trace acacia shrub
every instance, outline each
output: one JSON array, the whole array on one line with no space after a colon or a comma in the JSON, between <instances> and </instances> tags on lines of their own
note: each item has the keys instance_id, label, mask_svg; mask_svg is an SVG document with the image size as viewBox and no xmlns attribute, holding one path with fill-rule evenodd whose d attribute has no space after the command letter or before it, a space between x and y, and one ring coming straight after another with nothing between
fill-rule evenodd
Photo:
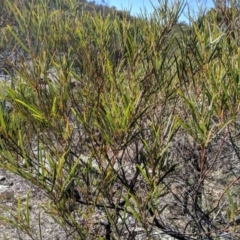
<instances>
[{"instance_id":1,"label":"acacia shrub","mask_svg":"<svg viewBox=\"0 0 240 240\"><path fill-rule=\"evenodd\" d=\"M48 7L47 1L25 2L20 8L9 1L6 7L15 14L17 25L9 25L7 31L15 40L15 45L24 52L12 80L14 84L6 90L6 99L15 107L10 117L0 110L1 157L0 166L31 182L45 192L46 200L41 204L45 210L67 233L78 239L151 239L168 235L176 239L189 239L220 238L225 230L230 232L232 237L237 236L236 218L238 214L237 197L233 191L239 191L235 184L238 180L233 171L223 184L217 181L222 177L220 163L224 154L234 150L236 154L230 160L235 164L239 160L238 153L237 137L238 115L238 70L239 56L237 44L233 40L230 47L227 36L224 31L220 32L216 26L208 24L209 16L214 22L217 17L214 12L206 18L202 18L203 25L192 21L188 30L179 27L177 21L183 5L179 3L171 7L167 0L160 5L151 16L141 16L133 21L126 16L121 17L103 16L99 13L79 12L78 7L73 1L69 1L67 7L62 8L60 4L53 8ZM1 216L5 221L18 227L29 234L31 225ZM25 222L29 222L29 210L22 211ZM209 194L213 190L212 180L220 192ZM201 29L202 25L210 27ZM16 214L21 214L21 208Z\"/></svg>"}]
</instances>

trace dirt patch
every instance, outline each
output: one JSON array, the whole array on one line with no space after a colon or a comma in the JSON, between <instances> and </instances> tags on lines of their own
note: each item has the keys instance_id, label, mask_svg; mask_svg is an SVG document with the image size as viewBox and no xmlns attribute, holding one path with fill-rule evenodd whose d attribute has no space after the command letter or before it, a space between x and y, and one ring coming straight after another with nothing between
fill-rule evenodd
<instances>
[{"instance_id":1,"label":"dirt patch","mask_svg":"<svg viewBox=\"0 0 240 240\"><path fill-rule=\"evenodd\" d=\"M28 193L30 194L30 201L29 205L30 217L30 225L29 234L17 228L3 220L0 220L0 240L17 240L21 239L25 240L32 239L36 240L40 239L49 240L70 240L74 237L69 237L65 231L57 224L54 221L49 215L45 213L44 209L42 207L43 204L47 202L47 198L42 191L35 186L31 184L25 180L14 174L5 170L0 168L0 207L1 215L9 219L17 220L17 215L18 203L20 202L23 207L26 206L26 201ZM21 218L19 218L19 222L21 222Z\"/></svg>"}]
</instances>

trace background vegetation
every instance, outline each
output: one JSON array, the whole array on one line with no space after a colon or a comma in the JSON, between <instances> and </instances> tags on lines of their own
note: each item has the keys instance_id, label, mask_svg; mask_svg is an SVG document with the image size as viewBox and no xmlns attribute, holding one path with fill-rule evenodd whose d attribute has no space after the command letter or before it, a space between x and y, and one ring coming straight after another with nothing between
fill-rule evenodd
<instances>
[{"instance_id":1,"label":"background vegetation","mask_svg":"<svg viewBox=\"0 0 240 240\"><path fill-rule=\"evenodd\" d=\"M189 17L189 25L178 21L185 4L181 2L160 1L153 14L131 17L129 13L83 1L3 0L1 5L0 36L1 72L11 77L10 84L3 82L1 86L0 137L0 166L20 176L44 191L46 198L40 206L63 228L69 238L76 239L163 239L168 236L174 239L239 239L239 174L240 170L239 137L239 70L240 66L238 5L236 1L216 1L215 8L194 18ZM18 201L17 209L6 215L10 210L1 205L2 211L1 219L28 234L32 239L30 211L28 205L30 194L24 206Z\"/></svg>"}]
</instances>

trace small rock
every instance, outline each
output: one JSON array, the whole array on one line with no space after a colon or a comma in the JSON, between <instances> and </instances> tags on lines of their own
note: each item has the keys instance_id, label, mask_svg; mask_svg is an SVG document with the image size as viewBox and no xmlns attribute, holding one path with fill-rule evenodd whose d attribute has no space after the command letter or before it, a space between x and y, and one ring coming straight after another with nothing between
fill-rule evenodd
<instances>
[{"instance_id":1,"label":"small rock","mask_svg":"<svg viewBox=\"0 0 240 240\"><path fill-rule=\"evenodd\" d=\"M6 177L4 176L0 176L0 181L2 181L6 180Z\"/></svg>"},{"instance_id":2,"label":"small rock","mask_svg":"<svg viewBox=\"0 0 240 240\"><path fill-rule=\"evenodd\" d=\"M20 197L20 201L22 202L26 200L28 196L26 195L24 195Z\"/></svg>"},{"instance_id":3,"label":"small rock","mask_svg":"<svg viewBox=\"0 0 240 240\"><path fill-rule=\"evenodd\" d=\"M3 192L4 192L9 189L9 187L4 185L0 185L0 193Z\"/></svg>"},{"instance_id":4,"label":"small rock","mask_svg":"<svg viewBox=\"0 0 240 240\"><path fill-rule=\"evenodd\" d=\"M13 186L14 183L12 181L9 185L9 186Z\"/></svg>"},{"instance_id":5,"label":"small rock","mask_svg":"<svg viewBox=\"0 0 240 240\"><path fill-rule=\"evenodd\" d=\"M14 196L13 192L11 191L4 191L6 192L1 192L0 195L0 201L12 200Z\"/></svg>"}]
</instances>

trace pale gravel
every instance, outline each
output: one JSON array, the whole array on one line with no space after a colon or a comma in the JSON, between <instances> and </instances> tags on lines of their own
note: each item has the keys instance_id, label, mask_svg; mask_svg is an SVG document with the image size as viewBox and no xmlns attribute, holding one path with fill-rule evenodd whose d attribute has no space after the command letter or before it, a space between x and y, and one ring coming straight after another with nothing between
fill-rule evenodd
<instances>
[{"instance_id":1,"label":"pale gravel","mask_svg":"<svg viewBox=\"0 0 240 240\"><path fill-rule=\"evenodd\" d=\"M12 173L0 168L0 175L2 180L0 182L0 215L9 216L11 215L7 213L6 208L10 211L17 208L17 199L20 198L21 200L21 204L26 205L26 197L29 191L30 193L30 202L31 232L32 238L22 231L6 223L2 220L0 220L0 240L38 240L70 240L74 237L68 237L62 228L57 224L54 221L49 215L45 213L41 206L47 199L43 192L35 186L27 182L27 181ZM40 237L39 222L39 215L40 217L40 225L42 237Z\"/></svg>"}]
</instances>

